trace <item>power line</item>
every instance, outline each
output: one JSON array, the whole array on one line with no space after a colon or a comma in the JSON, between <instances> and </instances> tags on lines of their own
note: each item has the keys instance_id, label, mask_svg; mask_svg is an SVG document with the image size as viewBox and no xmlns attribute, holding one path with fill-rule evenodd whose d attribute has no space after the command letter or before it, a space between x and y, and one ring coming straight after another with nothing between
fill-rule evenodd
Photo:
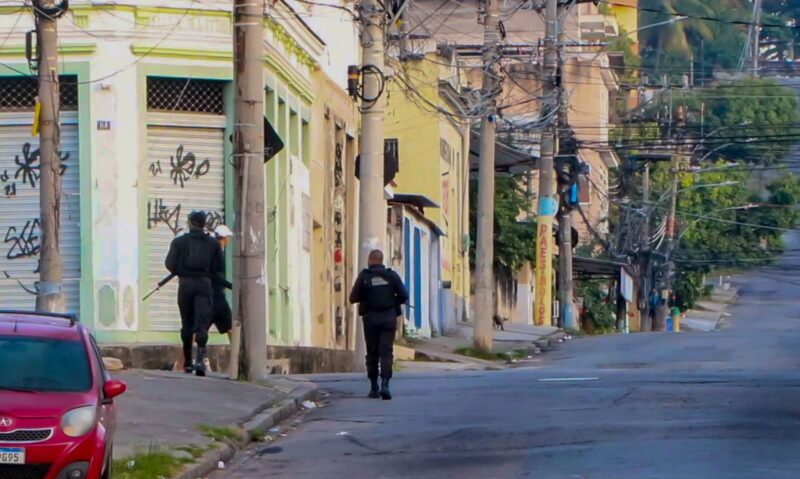
<instances>
[{"instance_id":1,"label":"power line","mask_svg":"<svg viewBox=\"0 0 800 479\"><path fill-rule=\"evenodd\" d=\"M641 12L658 13L666 16L681 17L686 17L690 19L715 22L728 24L748 26L758 26L764 28L782 28L794 30L800 29L799 25L792 25L769 23L740 20L733 20L716 17L689 14L689 13L677 11L668 11L638 6L637 9ZM626 7L634 8L624 4L616 3L604 0L599 0L603 3L611 6Z\"/></svg>"}]
</instances>

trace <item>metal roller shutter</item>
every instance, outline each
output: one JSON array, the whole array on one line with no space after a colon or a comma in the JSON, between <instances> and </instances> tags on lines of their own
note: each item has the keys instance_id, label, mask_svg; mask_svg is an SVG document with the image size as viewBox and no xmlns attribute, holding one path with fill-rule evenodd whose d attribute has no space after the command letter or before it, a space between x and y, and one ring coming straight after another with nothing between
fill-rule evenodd
<instances>
[{"instance_id":1,"label":"metal roller shutter","mask_svg":"<svg viewBox=\"0 0 800 479\"><path fill-rule=\"evenodd\" d=\"M35 307L35 285L38 280L38 262L40 245L39 174L38 137L31 137L32 112L1 112L0 117L0 212L0 308L31 310ZM63 174L60 247L64 265L63 290L67 311L79 312L80 254L79 137L77 112L61 112L61 131Z\"/></svg>"},{"instance_id":2,"label":"metal roller shutter","mask_svg":"<svg viewBox=\"0 0 800 479\"><path fill-rule=\"evenodd\" d=\"M147 171L148 183L147 214L148 286L152 289L167 273L163 264L171 242L176 235L186 232L186 216L193 210L203 210L209 213L208 219L211 227L224 220L224 117L206 115L150 113L148 117L147 138ZM180 318L177 306L177 280L174 280L147 301L150 329L154 331L176 331L180 329Z\"/></svg>"}]
</instances>

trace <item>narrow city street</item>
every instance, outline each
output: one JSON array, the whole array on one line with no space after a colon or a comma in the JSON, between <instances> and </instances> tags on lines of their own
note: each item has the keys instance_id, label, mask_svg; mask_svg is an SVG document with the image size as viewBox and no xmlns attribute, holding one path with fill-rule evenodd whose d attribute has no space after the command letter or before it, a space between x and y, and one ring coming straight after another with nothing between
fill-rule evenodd
<instances>
[{"instance_id":1,"label":"narrow city street","mask_svg":"<svg viewBox=\"0 0 800 479\"><path fill-rule=\"evenodd\" d=\"M710 333L638 334L585 338L567 343L535 366L506 371L426 374L398 374L394 382L395 401L387 402L365 399L366 383L357 375L323 376L314 379L331 394L329 405L300 417L294 429L274 443L256 445L241 455L219 478L520 478L753 478L800 477L800 427L800 316L796 304L797 273L757 271L737 280L743 296L723 330ZM784 267L796 261L786 258Z\"/></svg>"}]
</instances>

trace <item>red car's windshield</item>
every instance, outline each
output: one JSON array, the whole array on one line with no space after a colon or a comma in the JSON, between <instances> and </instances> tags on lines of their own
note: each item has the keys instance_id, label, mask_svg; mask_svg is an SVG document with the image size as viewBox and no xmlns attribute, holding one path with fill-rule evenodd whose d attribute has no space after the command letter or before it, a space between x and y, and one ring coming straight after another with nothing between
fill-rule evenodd
<instances>
[{"instance_id":1,"label":"red car's windshield","mask_svg":"<svg viewBox=\"0 0 800 479\"><path fill-rule=\"evenodd\" d=\"M44 338L0 336L0 390L24 390L40 392L84 392L90 390L92 383L90 365L83 342L72 340L57 340Z\"/></svg>"}]
</instances>

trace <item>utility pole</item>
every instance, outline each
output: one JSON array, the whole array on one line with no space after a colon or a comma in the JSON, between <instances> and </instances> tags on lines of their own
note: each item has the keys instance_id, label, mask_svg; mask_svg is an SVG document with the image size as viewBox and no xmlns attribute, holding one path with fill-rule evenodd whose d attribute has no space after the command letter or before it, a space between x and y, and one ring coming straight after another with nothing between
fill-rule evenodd
<instances>
[{"instance_id":1,"label":"utility pole","mask_svg":"<svg viewBox=\"0 0 800 479\"><path fill-rule=\"evenodd\" d=\"M674 248L676 224L676 213L679 177L680 156L676 153L672 158L670 172L672 176L672 181L670 195L670 207L667 222L666 234L667 240L667 250L670 255ZM669 303L671 296L671 290L668 276L671 269L671 259L663 265L664 291L667 291L667 298L662 298L662 302L657 310L656 320L652 330L659 331L666 331L666 318L669 313Z\"/></svg>"},{"instance_id":2,"label":"utility pole","mask_svg":"<svg viewBox=\"0 0 800 479\"><path fill-rule=\"evenodd\" d=\"M361 121L362 129L361 140L359 198L359 265L366 268L369 252L374 249L383 249L386 233L386 204L384 196L384 129L383 120L385 105L384 84L384 59L385 13L376 0L361 0L362 29L361 38L363 64L361 70L362 74L363 92L361 96ZM364 358L366 354L366 348L362 322L358 320L355 353L355 365L360 371L365 369Z\"/></svg>"},{"instance_id":3,"label":"utility pole","mask_svg":"<svg viewBox=\"0 0 800 479\"><path fill-rule=\"evenodd\" d=\"M58 73L58 42L57 19L66 12L66 5L57 6L54 0L35 0L33 4L36 23L39 80L38 84L39 110L38 126L39 130L40 174L40 216L41 242L39 266L40 279L38 284L36 302L36 310L46 312L64 312L65 306L62 293L63 265L59 244L61 195L62 189L60 143L60 89Z\"/></svg>"},{"instance_id":4,"label":"utility pole","mask_svg":"<svg viewBox=\"0 0 800 479\"><path fill-rule=\"evenodd\" d=\"M268 309L267 284L265 258L265 201L266 193L264 159L264 83L263 77L264 0L234 0L233 10L234 24L234 131L233 142L236 171L235 186L235 214L234 307L236 322L241 325L241 336L233 345L244 347L239 357L242 368L241 375L250 381L258 381L266 374ZM232 355L231 360L235 364L238 357Z\"/></svg>"},{"instance_id":5,"label":"utility pole","mask_svg":"<svg viewBox=\"0 0 800 479\"><path fill-rule=\"evenodd\" d=\"M560 209L558 239L559 237L559 283L558 287L559 299L559 326L566 329L576 328L574 299L572 224L572 206L564 203ZM563 87L564 67L563 48L565 40L565 34L564 21L567 13L564 8L558 8L558 23L557 42L558 72L557 77L560 81L556 86L558 90L559 111L557 120L558 130L557 139L561 135L570 136L572 132L568 121L568 100ZM576 155L573 141L558 144L559 155ZM567 151L564 151L564 144L568 144ZM575 182L580 172L575 171L576 177Z\"/></svg>"},{"instance_id":6,"label":"utility pole","mask_svg":"<svg viewBox=\"0 0 800 479\"><path fill-rule=\"evenodd\" d=\"M496 94L498 74L497 70L499 35L499 0L486 0L484 16L484 36L482 92L488 103L481 122L477 223L476 270L474 345L479 349L492 350L492 320L494 313L494 297L495 287L493 271L494 257L494 207L495 185Z\"/></svg>"},{"instance_id":7,"label":"utility pole","mask_svg":"<svg viewBox=\"0 0 800 479\"><path fill-rule=\"evenodd\" d=\"M758 77L759 71L760 36L761 30L761 26L760 26L762 15L762 0L754 0L754 5L755 11L753 28L752 47L752 73L753 77Z\"/></svg>"},{"instance_id":8,"label":"utility pole","mask_svg":"<svg viewBox=\"0 0 800 479\"><path fill-rule=\"evenodd\" d=\"M551 326L552 321L552 275L553 243L552 238L553 220L558 208L554 193L554 157L556 150L555 122L550 121L542 133L539 168L539 189L537 230L536 277L535 325ZM546 24L544 62L544 97L551 99L556 98L556 76L558 64L557 40L558 36L558 0L547 0L545 15ZM556 101L543 111L543 116L556 115L560 105Z\"/></svg>"},{"instance_id":9,"label":"utility pole","mask_svg":"<svg viewBox=\"0 0 800 479\"><path fill-rule=\"evenodd\" d=\"M640 255L640 282L645 300L642 308L640 308L640 319L641 329L644 333L652 330L652 326L650 314L650 302L651 298L650 291L651 287L650 248L650 165L646 163L644 167L642 182L642 203L645 213L642 228L641 246Z\"/></svg>"}]
</instances>

